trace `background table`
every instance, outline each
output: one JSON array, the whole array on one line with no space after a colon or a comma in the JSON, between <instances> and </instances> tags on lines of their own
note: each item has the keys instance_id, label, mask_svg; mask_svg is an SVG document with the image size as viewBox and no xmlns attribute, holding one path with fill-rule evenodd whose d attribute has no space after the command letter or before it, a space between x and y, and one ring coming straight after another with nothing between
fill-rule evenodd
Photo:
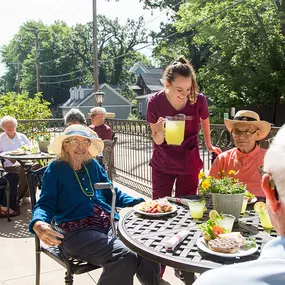
<instances>
[{"instance_id":1,"label":"background table","mask_svg":"<svg viewBox=\"0 0 285 285\"><path fill-rule=\"evenodd\" d=\"M258 258L261 249L266 242L277 236L275 230L266 231L261 227L258 216L252 209L253 205L248 205L249 209L244 216L240 218L238 223L235 223L233 231L239 231L243 236L255 238L259 248L257 252L246 257L234 258L225 258L209 254L199 250L196 244L197 239L202 235L201 231L197 226L208 219L208 212L212 207L210 201L207 201L207 205L208 211L204 213L203 219L199 220L193 220L190 215L188 207L176 204L178 209L177 213L171 215L158 218L154 218L137 214L132 210L119 220L118 229L119 235L124 244L134 251L143 256L159 263L188 272L195 272L202 273L210 269L218 267L226 264L230 264L252 260ZM189 234L187 238L176 247L174 251L167 251L164 246L165 241L169 239L175 234L183 230L188 230Z\"/></svg>"},{"instance_id":2,"label":"background table","mask_svg":"<svg viewBox=\"0 0 285 285\"><path fill-rule=\"evenodd\" d=\"M12 153L9 151L7 152L0 153L0 159L7 159L16 160L20 164L24 171L26 180L28 185L28 189L30 187L30 183L28 177L28 173L30 169L32 166L33 165L29 165L30 167L26 167L27 165L26 166L27 161L37 161L53 159L57 156L53 154L45 153L41 152L36 154L29 153L24 155L13 155L9 154Z\"/></svg>"}]
</instances>

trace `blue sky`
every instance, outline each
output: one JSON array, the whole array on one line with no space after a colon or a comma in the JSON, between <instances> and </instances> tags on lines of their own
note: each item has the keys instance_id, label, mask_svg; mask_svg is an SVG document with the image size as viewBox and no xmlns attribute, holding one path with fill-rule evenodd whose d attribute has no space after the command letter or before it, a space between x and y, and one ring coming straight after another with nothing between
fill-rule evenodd
<instances>
[{"instance_id":1,"label":"blue sky","mask_svg":"<svg viewBox=\"0 0 285 285\"><path fill-rule=\"evenodd\" d=\"M19 27L25 22L29 20L41 20L46 24L50 24L57 20L62 20L71 26L81 22L83 24L92 21L92 0L50 0L46 1L40 0L10 0L2 1L1 6L0 29L0 46L10 43L9 42L18 31ZM118 17L122 24L126 22L127 18L137 19L139 16L144 15L147 29L158 31L159 29L159 23L166 20L165 12L157 11L151 12L143 9L143 5L137 0L120 0L118 3L113 0L109 2L102 0L97 0L97 10L98 14L103 14L112 19ZM4 74L4 65L0 62L0 76ZM141 50L145 55L150 55L152 49Z\"/></svg>"}]
</instances>

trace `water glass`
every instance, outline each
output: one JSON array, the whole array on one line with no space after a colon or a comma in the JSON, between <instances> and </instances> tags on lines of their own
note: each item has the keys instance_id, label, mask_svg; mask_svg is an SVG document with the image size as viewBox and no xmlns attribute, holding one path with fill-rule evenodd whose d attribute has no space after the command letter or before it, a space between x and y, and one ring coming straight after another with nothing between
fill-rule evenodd
<instances>
[{"instance_id":1,"label":"water glass","mask_svg":"<svg viewBox=\"0 0 285 285\"><path fill-rule=\"evenodd\" d=\"M223 227L227 232L231 232L232 230L235 219L235 216L228 214L222 214L222 219L218 219L216 222L219 226Z\"/></svg>"},{"instance_id":2,"label":"water glass","mask_svg":"<svg viewBox=\"0 0 285 285\"><path fill-rule=\"evenodd\" d=\"M193 200L189 202L188 201L189 210L190 208L190 213L193 219L199 219L203 217L205 205L206 205L206 201L204 200Z\"/></svg>"}]
</instances>

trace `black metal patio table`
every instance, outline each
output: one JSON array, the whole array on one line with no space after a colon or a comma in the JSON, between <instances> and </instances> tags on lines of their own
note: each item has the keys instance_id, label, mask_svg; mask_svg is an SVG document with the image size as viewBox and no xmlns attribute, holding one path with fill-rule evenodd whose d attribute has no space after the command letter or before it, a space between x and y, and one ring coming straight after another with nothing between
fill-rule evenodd
<instances>
[{"instance_id":1,"label":"black metal patio table","mask_svg":"<svg viewBox=\"0 0 285 285\"><path fill-rule=\"evenodd\" d=\"M191 218L188 207L176 204L177 208L177 212L169 216L154 218L137 214L132 210L120 219L118 226L118 235L125 245L142 256L158 263L163 264L181 270L186 279L186 285L192 284L194 280L194 272L201 273L214 268L224 265L247 261L257 259L264 244L268 241L277 236L276 230L264 230L259 221L259 216L253 211L253 205L249 205L245 214L235 223L233 231L239 231L245 237L255 238L258 247L258 251L252 255L236 258L225 258L209 254L198 249L196 243L198 238L203 234L197 226L208 219L208 213L212 206L211 202L208 200L206 205L208 209L204 214L203 218L198 220ZM172 251L167 251L164 245L167 240L182 230L186 230L190 232L186 239L182 242Z\"/></svg>"},{"instance_id":2,"label":"black metal patio table","mask_svg":"<svg viewBox=\"0 0 285 285\"><path fill-rule=\"evenodd\" d=\"M29 153L28 153L21 155L13 155L10 150L6 152L4 152L0 153L0 159L16 160L20 165L23 168L28 187L27 191L29 191L30 186L30 182L28 177L28 173L32 165L27 165L27 162L30 161L44 161L42 160L49 161L50 159L54 159L56 156L57 155L48 153L40 152L35 154Z\"/></svg>"}]
</instances>

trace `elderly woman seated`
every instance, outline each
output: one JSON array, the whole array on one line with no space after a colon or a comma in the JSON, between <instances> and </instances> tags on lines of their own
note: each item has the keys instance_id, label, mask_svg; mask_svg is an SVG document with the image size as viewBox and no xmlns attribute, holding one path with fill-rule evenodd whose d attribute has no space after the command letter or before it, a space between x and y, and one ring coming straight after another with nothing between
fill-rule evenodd
<instances>
[{"instance_id":1,"label":"elderly woman seated","mask_svg":"<svg viewBox=\"0 0 285 285\"><path fill-rule=\"evenodd\" d=\"M17 195L21 200L24 196L28 196L27 190L28 190L24 172L19 163L18 162L5 159L4 163L4 167L7 172L9 172L6 178L9 180L10 186L10 216L14 216L19 215L19 208L17 204ZM0 126L4 131L0 136L0 152L12 151L17 149L24 145L30 145L28 138L23 134L16 131L18 123L14 117L8 116L4 116L0 122ZM1 204L0 216L3 217L7 216L7 209L5 193L2 191L0 194L0 206ZM17 192L18 183L19 181L19 188Z\"/></svg>"},{"instance_id":2,"label":"elderly woman seated","mask_svg":"<svg viewBox=\"0 0 285 285\"><path fill-rule=\"evenodd\" d=\"M92 158L103 150L103 141L90 132L88 128L78 124L67 127L63 134L55 138L50 147L53 152L58 155L58 159L50 163L43 176L42 190L40 197L33 210L33 217L29 227L30 231L36 233L45 244L52 246L60 244L63 238L63 247L69 255L96 265L103 266L103 271L98 284L105 285L115 284L128 285L133 284L133 277L135 273L143 284L159 284L159 266L129 250L121 241L110 234L110 190L102 191L95 191L93 184L100 182L109 182L105 172L101 166ZM143 201L143 198L136 199L116 189L117 194L116 201L116 206L121 207L133 206ZM50 224L53 219L65 233L63 235L53 230ZM117 213L114 218L119 218Z\"/></svg>"},{"instance_id":3,"label":"elderly woman seated","mask_svg":"<svg viewBox=\"0 0 285 285\"><path fill-rule=\"evenodd\" d=\"M231 132L236 147L221 154L216 158L210 170L209 175L218 178L220 173L224 170L227 174L231 169L236 172L235 177L245 184L247 185L247 190L257 196L265 196L261 188L261 177L258 171L258 167L263 165L263 161L266 151L266 150L259 147L256 142L265 138L270 131L271 127L269 123L265 121L260 121L259 115L255 112L246 110L242 110L237 112L233 120L225 119L225 124L229 132Z\"/></svg>"}]
</instances>

